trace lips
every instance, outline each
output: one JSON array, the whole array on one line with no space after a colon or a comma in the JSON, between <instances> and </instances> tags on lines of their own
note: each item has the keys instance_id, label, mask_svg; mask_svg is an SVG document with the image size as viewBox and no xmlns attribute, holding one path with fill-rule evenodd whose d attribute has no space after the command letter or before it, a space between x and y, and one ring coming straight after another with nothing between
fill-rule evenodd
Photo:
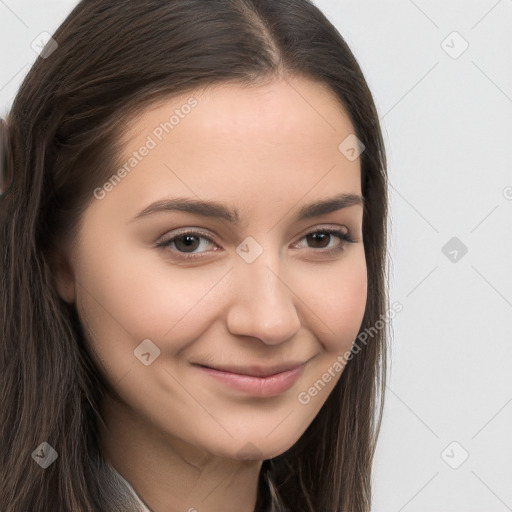
<instances>
[{"instance_id":1,"label":"lips","mask_svg":"<svg viewBox=\"0 0 512 512\"><path fill-rule=\"evenodd\" d=\"M193 365L233 374L263 378L276 375L296 369L306 363L304 362L298 362L296 363L288 363L265 367L257 365L246 366L244 367L225 365L215 365L217 366L193 363Z\"/></svg>"},{"instance_id":2,"label":"lips","mask_svg":"<svg viewBox=\"0 0 512 512\"><path fill-rule=\"evenodd\" d=\"M219 383L225 389L253 397L266 398L275 397L288 390L298 381L304 370L305 364L299 364L293 363L292 368L285 371L281 371L292 366L289 364L270 367L262 367L248 366L244 367L222 366L223 369L213 368L196 364L192 365L199 371L199 374ZM247 372L245 373L235 373L235 371L240 372ZM207 387L210 388L209 382Z\"/></svg>"}]
</instances>

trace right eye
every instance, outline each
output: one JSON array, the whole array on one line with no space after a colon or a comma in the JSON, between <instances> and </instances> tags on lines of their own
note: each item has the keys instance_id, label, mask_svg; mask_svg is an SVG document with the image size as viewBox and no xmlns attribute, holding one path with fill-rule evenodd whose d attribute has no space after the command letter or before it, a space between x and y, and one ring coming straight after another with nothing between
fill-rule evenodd
<instances>
[{"instance_id":1,"label":"right eye","mask_svg":"<svg viewBox=\"0 0 512 512\"><path fill-rule=\"evenodd\" d=\"M208 243L214 243L205 233L191 230L183 230L170 237L168 237L156 244L157 247L171 250L174 253L178 253L178 258L196 258L208 251L192 252L200 247L204 248L208 246ZM209 242L201 244L201 239Z\"/></svg>"}]
</instances>

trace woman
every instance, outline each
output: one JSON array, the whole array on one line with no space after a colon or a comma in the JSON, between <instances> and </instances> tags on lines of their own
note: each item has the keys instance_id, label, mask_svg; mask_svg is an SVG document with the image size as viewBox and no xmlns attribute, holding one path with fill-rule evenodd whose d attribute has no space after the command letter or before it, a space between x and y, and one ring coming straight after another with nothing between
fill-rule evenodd
<instances>
[{"instance_id":1,"label":"woman","mask_svg":"<svg viewBox=\"0 0 512 512\"><path fill-rule=\"evenodd\" d=\"M369 512L371 501L371 466L381 419L385 378L385 331L374 327L387 309L385 281L387 190L385 152L375 106L361 70L340 34L316 7L307 0L119 0L115 2L84 0L69 14L25 79L4 124L0 212L3 265L1 269L2 393L0 508L6 511L218 511Z\"/></svg>"}]
</instances>

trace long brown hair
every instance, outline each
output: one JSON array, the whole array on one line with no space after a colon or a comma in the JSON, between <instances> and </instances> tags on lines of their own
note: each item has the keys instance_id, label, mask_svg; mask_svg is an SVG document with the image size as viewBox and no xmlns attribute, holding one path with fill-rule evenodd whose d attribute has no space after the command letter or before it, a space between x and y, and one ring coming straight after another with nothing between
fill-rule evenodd
<instances>
[{"instance_id":1,"label":"long brown hair","mask_svg":"<svg viewBox=\"0 0 512 512\"><path fill-rule=\"evenodd\" d=\"M368 298L360 333L373 328L371 341L357 348L324 405L298 442L283 454L263 463L256 511L323 512L369 512L371 501L371 468L382 416L386 370L386 329L373 327L386 315L388 304L386 281L387 178L385 150L375 105L360 67L340 33L309 0L82 0L53 35L58 47L49 46L27 74L8 115L14 180L8 192L0 197L0 242L2 261L0 268L0 367L2 415L0 429L0 509L5 512L107 512L137 510L109 476L97 443L105 385L87 347L76 310L57 295L52 272L52 254L62 241L74 239L82 214L94 196L91 191L105 183L119 166L120 139L127 121L156 101L226 82L250 86L282 76L301 75L329 86L349 114L357 136L366 147L361 156L361 187L366 201L363 214L363 237L368 273ZM59 454L57 460L44 470L35 461L33 453L45 441Z\"/></svg>"}]
</instances>

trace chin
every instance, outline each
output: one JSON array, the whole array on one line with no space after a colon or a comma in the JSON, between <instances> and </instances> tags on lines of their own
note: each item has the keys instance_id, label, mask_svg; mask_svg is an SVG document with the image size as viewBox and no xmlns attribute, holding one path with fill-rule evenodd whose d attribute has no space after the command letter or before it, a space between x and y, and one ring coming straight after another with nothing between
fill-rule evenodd
<instances>
[{"instance_id":1,"label":"chin","mask_svg":"<svg viewBox=\"0 0 512 512\"><path fill-rule=\"evenodd\" d=\"M278 435L275 432L268 437L258 432L253 435L235 436L231 438L224 437L221 443L209 444L204 448L212 454L220 457L238 460L267 460L278 456L284 453L292 447L298 440L302 434L302 432L290 434L286 437L286 431ZM268 432L272 432L273 429L269 427Z\"/></svg>"}]
</instances>

